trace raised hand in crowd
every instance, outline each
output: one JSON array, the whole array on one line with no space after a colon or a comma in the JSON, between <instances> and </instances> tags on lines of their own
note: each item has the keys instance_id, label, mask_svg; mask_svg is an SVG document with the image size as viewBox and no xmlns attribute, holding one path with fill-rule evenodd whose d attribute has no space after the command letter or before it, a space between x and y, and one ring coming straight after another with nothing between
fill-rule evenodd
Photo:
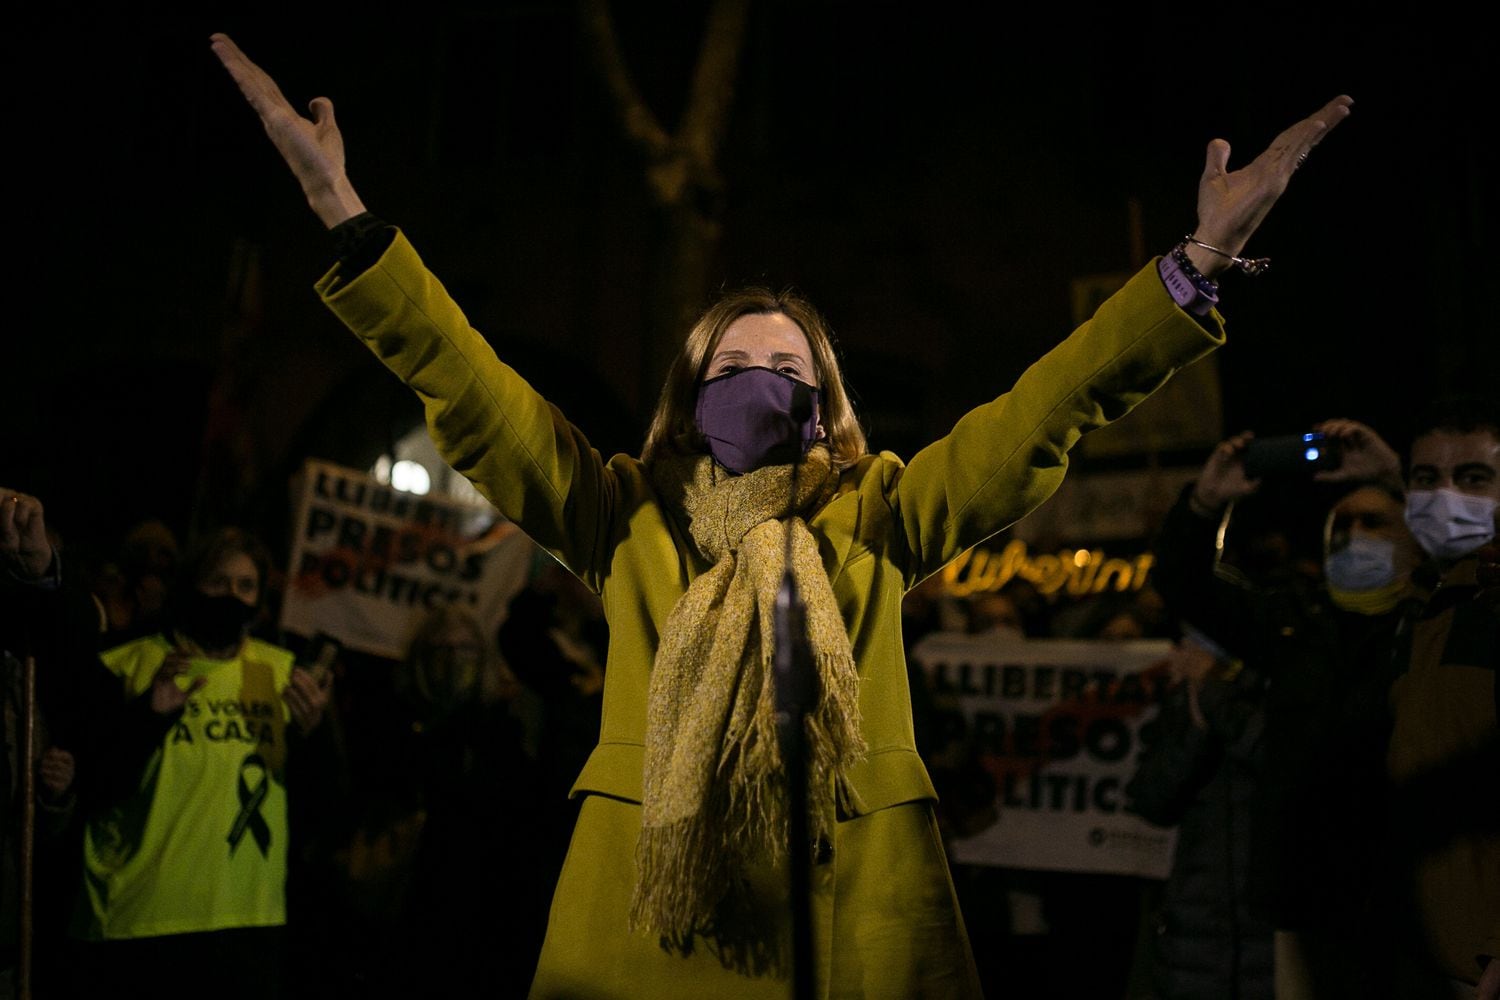
<instances>
[{"instance_id":1,"label":"raised hand in crowd","mask_svg":"<svg viewBox=\"0 0 1500 1000\"><path fill-rule=\"evenodd\" d=\"M1397 490L1404 489L1401 461L1396 452L1369 426L1350 419L1338 418L1324 421L1313 428L1341 445L1342 459L1339 468L1317 472L1314 478L1325 481L1365 481L1378 482Z\"/></svg>"},{"instance_id":2,"label":"raised hand in crowd","mask_svg":"<svg viewBox=\"0 0 1500 1000\"><path fill-rule=\"evenodd\" d=\"M177 682L178 677L186 673L190 665L190 659L186 654L175 651L168 655L153 677L148 697L151 711L159 715L169 715L180 711L191 696L207 684L207 677L192 678L186 689Z\"/></svg>"},{"instance_id":3,"label":"raised hand in crowd","mask_svg":"<svg viewBox=\"0 0 1500 1000\"><path fill-rule=\"evenodd\" d=\"M16 579L29 582L39 580L45 576L52 565L54 553L46 532L43 505L36 497L0 488L0 569Z\"/></svg>"},{"instance_id":4,"label":"raised hand in crowd","mask_svg":"<svg viewBox=\"0 0 1500 1000\"><path fill-rule=\"evenodd\" d=\"M1198 692L1219 662L1214 653L1189 637L1185 637L1174 645L1166 660L1169 679L1173 684L1187 684L1189 713L1193 723L1198 729L1208 729L1208 724L1199 703Z\"/></svg>"},{"instance_id":5,"label":"raised hand in crowd","mask_svg":"<svg viewBox=\"0 0 1500 1000\"><path fill-rule=\"evenodd\" d=\"M1260 484L1260 480L1247 477L1244 466L1244 452L1255 435L1247 430L1216 445L1199 475L1190 498L1194 510L1205 516L1216 516L1229 502L1254 492Z\"/></svg>"},{"instance_id":6,"label":"raised hand in crowd","mask_svg":"<svg viewBox=\"0 0 1500 1000\"><path fill-rule=\"evenodd\" d=\"M75 759L71 753L58 747L49 747L42 754L38 763L38 776L43 797L50 802L57 802L65 798L71 789L76 775Z\"/></svg>"},{"instance_id":7,"label":"raised hand in crowd","mask_svg":"<svg viewBox=\"0 0 1500 1000\"><path fill-rule=\"evenodd\" d=\"M312 673L300 667L295 667L292 672L290 682L283 692L283 697L293 720L304 733L311 733L320 723L331 697L332 674L324 672L322 681L315 679Z\"/></svg>"}]
</instances>

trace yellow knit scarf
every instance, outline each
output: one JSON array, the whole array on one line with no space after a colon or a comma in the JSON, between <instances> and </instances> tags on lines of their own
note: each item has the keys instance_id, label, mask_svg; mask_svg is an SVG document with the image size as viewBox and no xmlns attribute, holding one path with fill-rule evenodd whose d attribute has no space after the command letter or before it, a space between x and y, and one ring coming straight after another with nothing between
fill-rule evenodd
<instances>
[{"instance_id":1,"label":"yellow knit scarf","mask_svg":"<svg viewBox=\"0 0 1500 1000\"><path fill-rule=\"evenodd\" d=\"M774 715L774 600L784 569L784 532L791 532L791 567L807 609L807 629L820 686L817 703L807 719L810 822L816 835L824 834L848 767L864 755L858 708L858 678L847 633L815 541L801 515L813 512L830 497L838 481L826 448L818 444L797 467L796 498L792 500L792 465L768 467L735 477L716 467L707 455L662 460L652 472L665 501L686 517L693 540L715 566L694 579L673 609L661 636L648 689L642 827L637 849L638 870L629 924L682 945L711 923L720 904L733 904L748 865L784 857L788 814Z\"/></svg>"}]
</instances>

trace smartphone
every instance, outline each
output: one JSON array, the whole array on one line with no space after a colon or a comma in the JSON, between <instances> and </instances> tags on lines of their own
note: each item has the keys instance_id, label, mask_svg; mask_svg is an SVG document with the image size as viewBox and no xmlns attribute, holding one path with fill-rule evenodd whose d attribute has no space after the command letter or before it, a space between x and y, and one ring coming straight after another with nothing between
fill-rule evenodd
<instances>
[{"instance_id":1,"label":"smartphone","mask_svg":"<svg viewBox=\"0 0 1500 1000\"><path fill-rule=\"evenodd\" d=\"M321 684L341 654L342 646L339 641L326 633L319 631L307 645L295 663L309 671L315 681Z\"/></svg>"},{"instance_id":2,"label":"smartphone","mask_svg":"<svg viewBox=\"0 0 1500 1000\"><path fill-rule=\"evenodd\" d=\"M1319 432L1310 432L1301 434L1251 439L1244 453L1244 468L1247 476L1255 479L1280 476L1310 475L1314 472L1339 469L1342 461L1342 449L1340 443Z\"/></svg>"}]
</instances>

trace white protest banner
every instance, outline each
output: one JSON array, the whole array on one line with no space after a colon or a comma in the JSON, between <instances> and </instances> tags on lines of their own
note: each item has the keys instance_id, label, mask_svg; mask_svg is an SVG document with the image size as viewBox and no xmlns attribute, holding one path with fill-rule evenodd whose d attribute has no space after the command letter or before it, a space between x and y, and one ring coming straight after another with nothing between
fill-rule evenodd
<instances>
[{"instance_id":1,"label":"white protest banner","mask_svg":"<svg viewBox=\"0 0 1500 1000\"><path fill-rule=\"evenodd\" d=\"M459 602L489 632L503 620L510 600L526 583L535 546L513 525L498 518L491 527L472 538L474 525L496 518L494 510L431 495L420 496L396 490L363 473L310 459L304 467L298 498L288 584L281 615L281 628L308 637L324 631L350 648L381 656L402 659L412 632L434 607Z\"/></svg>"},{"instance_id":2,"label":"white protest banner","mask_svg":"<svg viewBox=\"0 0 1500 1000\"><path fill-rule=\"evenodd\" d=\"M1167 877L1175 835L1126 812L1125 790L1157 709L1166 675L1160 663L1171 648L1166 641L1043 640L936 633L920 641L912 651L930 685L936 710L937 758L958 747L973 753L994 781L996 819L985 829L952 842L953 858L963 863L1041 870Z\"/></svg>"}]
</instances>

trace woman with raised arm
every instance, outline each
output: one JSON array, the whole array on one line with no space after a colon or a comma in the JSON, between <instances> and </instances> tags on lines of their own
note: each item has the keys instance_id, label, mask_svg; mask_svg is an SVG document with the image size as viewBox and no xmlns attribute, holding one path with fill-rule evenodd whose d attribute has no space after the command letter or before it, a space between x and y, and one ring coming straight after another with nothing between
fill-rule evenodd
<instances>
[{"instance_id":1,"label":"woman with raised arm","mask_svg":"<svg viewBox=\"0 0 1500 1000\"><path fill-rule=\"evenodd\" d=\"M532 995L539 997L786 996L787 988L786 812L771 693L772 607L789 533L792 570L804 599L820 695L808 719L813 917L818 994L832 996L977 996L980 990L932 814L933 789L915 749L900 630L901 595L963 551L1026 515L1058 486L1077 437L1126 412L1170 376L1223 341L1213 277L1237 256L1309 150L1349 112L1342 96L1287 130L1247 168L1228 172L1228 143L1212 142L1199 189L1196 238L1147 268L1001 396L964 417L949 434L904 464L891 453L870 454L845 392L826 325L800 297L759 291L732 294L711 307L691 330L667 377L641 457L600 458L581 433L493 354L400 232L368 214L345 174L343 142L327 98L315 98L305 119L225 35L211 42L337 243L340 260L316 287L328 306L425 402L430 430L444 456L497 506L601 596L611 628L601 740L573 789L584 801L555 897Z\"/></svg>"}]
</instances>

